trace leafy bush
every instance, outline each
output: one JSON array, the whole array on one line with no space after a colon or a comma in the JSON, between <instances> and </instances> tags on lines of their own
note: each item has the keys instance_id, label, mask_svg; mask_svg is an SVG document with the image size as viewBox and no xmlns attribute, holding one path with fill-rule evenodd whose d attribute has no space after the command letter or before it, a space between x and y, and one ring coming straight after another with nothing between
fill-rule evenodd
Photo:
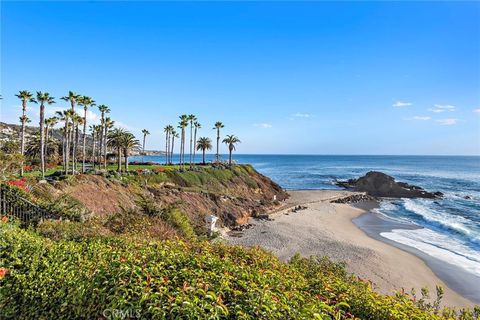
<instances>
[{"instance_id":1,"label":"leafy bush","mask_svg":"<svg viewBox=\"0 0 480 320\"><path fill-rule=\"evenodd\" d=\"M109 216L106 221L105 225L108 229L117 234L121 234L128 233L135 231L139 231L143 226L145 221L143 221L139 215L134 211L121 208L121 210Z\"/></svg>"},{"instance_id":2,"label":"leafy bush","mask_svg":"<svg viewBox=\"0 0 480 320\"><path fill-rule=\"evenodd\" d=\"M193 227L192 227L188 218L183 212L176 208L169 208L162 211L161 218L168 223L173 227L181 232L181 233L185 238L190 239L194 238L195 234Z\"/></svg>"},{"instance_id":3,"label":"leafy bush","mask_svg":"<svg viewBox=\"0 0 480 320\"><path fill-rule=\"evenodd\" d=\"M83 222L87 220L91 217L92 213L79 201L72 197L67 194L63 194L54 201L42 204L42 207L46 210L51 213L56 214L65 219L70 219L68 220Z\"/></svg>"},{"instance_id":4,"label":"leafy bush","mask_svg":"<svg viewBox=\"0 0 480 320\"><path fill-rule=\"evenodd\" d=\"M154 216L159 214L161 210L158 206L153 200L153 199L143 194L139 194L136 203L142 210L143 213L149 216Z\"/></svg>"},{"instance_id":5,"label":"leafy bush","mask_svg":"<svg viewBox=\"0 0 480 320\"><path fill-rule=\"evenodd\" d=\"M146 242L123 237L113 237L90 239L77 242L45 239L32 231L20 229L10 223L0 223L0 318L46 319L103 318L108 310L115 310L136 315L142 318L171 319L333 319L446 319L440 310L436 316L435 310L427 306L418 306L409 295L399 294L387 298L373 291L369 284L349 275L342 266L324 259L320 260L295 257L289 265L258 248L246 249L217 243L197 242L189 244L179 241L158 241ZM462 319L474 319L476 315L471 311L463 311Z\"/></svg>"},{"instance_id":6,"label":"leafy bush","mask_svg":"<svg viewBox=\"0 0 480 320\"><path fill-rule=\"evenodd\" d=\"M59 221L54 220L50 221L44 221L36 227L36 231L43 236L55 240L66 240L79 241L83 239L110 235L112 233L96 221L89 221L84 223L73 221Z\"/></svg>"},{"instance_id":7,"label":"leafy bush","mask_svg":"<svg viewBox=\"0 0 480 320\"><path fill-rule=\"evenodd\" d=\"M148 216L142 213L137 212L134 210L123 209L109 216L102 226L108 230L108 231L118 235L124 235L131 238L152 239L167 239L178 238L180 230L176 230L176 228L172 226L161 218L160 215L152 216Z\"/></svg>"}]
</instances>

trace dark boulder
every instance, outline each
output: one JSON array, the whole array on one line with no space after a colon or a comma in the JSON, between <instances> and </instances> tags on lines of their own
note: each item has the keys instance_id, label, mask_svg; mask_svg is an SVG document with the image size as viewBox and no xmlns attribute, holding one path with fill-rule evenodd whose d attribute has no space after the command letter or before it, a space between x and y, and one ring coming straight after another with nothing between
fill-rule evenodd
<instances>
[{"instance_id":1,"label":"dark boulder","mask_svg":"<svg viewBox=\"0 0 480 320\"><path fill-rule=\"evenodd\" d=\"M405 198L429 198L431 199L440 198L444 195L440 192L429 192L420 187L401 182L396 182L394 178L381 172L371 171L364 176L357 179L350 179L345 182L337 182L337 185L348 189L352 189L356 191L366 192L369 196L380 197Z\"/></svg>"}]
</instances>

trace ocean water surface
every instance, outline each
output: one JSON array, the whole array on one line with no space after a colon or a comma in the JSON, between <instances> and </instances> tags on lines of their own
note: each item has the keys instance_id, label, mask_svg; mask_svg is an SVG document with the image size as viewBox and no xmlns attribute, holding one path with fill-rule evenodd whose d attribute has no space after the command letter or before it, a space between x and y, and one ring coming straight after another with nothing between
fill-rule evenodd
<instances>
[{"instance_id":1,"label":"ocean water surface","mask_svg":"<svg viewBox=\"0 0 480 320\"><path fill-rule=\"evenodd\" d=\"M454 156L331 156L309 155L234 155L235 161L252 164L258 171L268 176L287 189L336 189L335 180L352 178L361 176L372 170L383 172L392 176L397 180L420 186L430 191L441 191L445 198L436 200L420 199L387 199L381 202L380 207L374 210L376 215L380 218L410 225L415 228L397 228L379 233L384 238L418 250L431 257L453 265L480 279L480 157ZM143 161L163 162L165 158L144 156ZM141 160L142 156L131 160ZM213 158L209 155L208 160ZM227 158L224 154L223 159Z\"/></svg>"}]
</instances>

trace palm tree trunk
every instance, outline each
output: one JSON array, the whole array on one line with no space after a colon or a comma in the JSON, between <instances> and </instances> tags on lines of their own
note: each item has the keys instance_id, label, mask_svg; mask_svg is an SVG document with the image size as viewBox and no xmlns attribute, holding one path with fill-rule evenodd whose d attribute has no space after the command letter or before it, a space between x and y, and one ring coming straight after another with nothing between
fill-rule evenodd
<instances>
[{"instance_id":1,"label":"palm tree trunk","mask_svg":"<svg viewBox=\"0 0 480 320\"><path fill-rule=\"evenodd\" d=\"M120 147L117 147L117 171L120 172L121 172L121 151Z\"/></svg>"},{"instance_id":2,"label":"palm tree trunk","mask_svg":"<svg viewBox=\"0 0 480 320\"><path fill-rule=\"evenodd\" d=\"M69 130L69 150L68 152L72 154L69 154L69 161L71 160L73 161L73 150L74 138L73 140L74 134L74 132L73 119L72 122L71 126ZM74 173L73 163L71 165L71 170L72 174ZM70 168L70 164L69 162L69 166Z\"/></svg>"},{"instance_id":3,"label":"palm tree trunk","mask_svg":"<svg viewBox=\"0 0 480 320\"><path fill-rule=\"evenodd\" d=\"M168 165L168 158L169 160L168 153L168 146L169 136L167 131L166 133L165 149L166 151L165 156L165 160L166 160L165 164Z\"/></svg>"},{"instance_id":4,"label":"palm tree trunk","mask_svg":"<svg viewBox=\"0 0 480 320\"><path fill-rule=\"evenodd\" d=\"M184 136L184 132L182 128L181 135L180 140L181 138L180 145L180 165L182 168L183 164L183 152Z\"/></svg>"},{"instance_id":5,"label":"palm tree trunk","mask_svg":"<svg viewBox=\"0 0 480 320\"><path fill-rule=\"evenodd\" d=\"M142 147L143 150L144 155L145 153L145 146L146 134L144 134L143 139L143 149Z\"/></svg>"},{"instance_id":6,"label":"palm tree trunk","mask_svg":"<svg viewBox=\"0 0 480 320\"><path fill-rule=\"evenodd\" d=\"M86 151L86 138L87 120L87 109L88 108L84 107L84 120L83 133L83 137L82 156L82 173L85 173L85 169Z\"/></svg>"},{"instance_id":7,"label":"palm tree trunk","mask_svg":"<svg viewBox=\"0 0 480 320\"><path fill-rule=\"evenodd\" d=\"M193 122L191 119L190 124L190 147L189 164L190 168L192 168L192 157L193 151L192 153L193 141Z\"/></svg>"},{"instance_id":8,"label":"palm tree trunk","mask_svg":"<svg viewBox=\"0 0 480 320\"><path fill-rule=\"evenodd\" d=\"M101 167L102 157L101 159L103 147L104 128L104 112L102 112L101 115L101 130L99 138L99 155L98 160L100 168Z\"/></svg>"},{"instance_id":9,"label":"palm tree trunk","mask_svg":"<svg viewBox=\"0 0 480 320\"><path fill-rule=\"evenodd\" d=\"M182 133L181 132L180 137L179 156L179 162L181 168L182 162L182 141L183 141L182 137Z\"/></svg>"},{"instance_id":10,"label":"palm tree trunk","mask_svg":"<svg viewBox=\"0 0 480 320\"><path fill-rule=\"evenodd\" d=\"M40 108L40 149L41 165L41 169L42 179L46 178L45 177L45 167L44 148L44 121L44 117L45 107L43 103L41 103Z\"/></svg>"},{"instance_id":11,"label":"palm tree trunk","mask_svg":"<svg viewBox=\"0 0 480 320\"><path fill-rule=\"evenodd\" d=\"M22 161L20 171L20 175L23 176L24 172L24 162L23 157L25 153L25 131L26 111L26 106L27 108L26 102L27 104L26 100L23 100L22 105L22 112L21 131L21 149Z\"/></svg>"},{"instance_id":12,"label":"palm tree trunk","mask_svg":"<svg viewBox=\"0 0 480 320\"><path fill-rule=\"evenodd\" d=\"M232 164L232 149L229 149L229 166L233 165Z\"/></svg>"},{"instance_id":13,"label":"palm tree trunk","mask_svg":"<svg viewBox=\"0 0 480 320\"><path fill-rule=\"evenodd\" d=\"M129 170L128 165L128 150L126 149L124 149L124 163L125 171L127 174Z\"/></svg>"},{"instance_id":14,"label":"palm tree trunk","mask_svg":"<svg viewBox=\"0 0 480 320\"><path fill-rule=\"evenodd\" d=\"M93 164L93 168L95 169L96 167L96 163L95 159L96 155L95 153L96 145L96 134L95 129L93 129L92 142L93 143L92 148L92 156L91 160Z\"/></svg>"},{"instance_id":15,"label":"palm tree trunk","mask_svg":"<svg viewBox=\"0 0 480 320\"><path fill-rule=\"evenodd\" d=\"M75 174L76 170L76 140L77 142L76 136L77 132L76 128L76 124L75 120L72 120L73 123L72 128L73 126L72 133L72 162L73 160L72 169L72 174Z\"/></svg>"},{"instance_id":16,"label":"palm tree trunk","mask_svg":"<svg viewBox=\"0 0 480 320\"><path fill-rule=\"evenodd\" d=\"M50 125L46 124L45 133L45 143L44 150L45 148L44 154L46 163L48 163L48 153L49 135L49 126Z\"/></svg>"},{"instance_id":17,"label":"palm tree trunk","mask_svg":"<svg viewBox=\"0 0 480 320\"><path fill-rule=\"evenodd\" d=\"M62 138L62 156L63 166L64 172L66 167L65 154L65 142L66 144L65 137L65 133L66 129L64 127L64 130Z\"/></svg>"},{"instance_id":18,"label":"palm tree trunk","mask_svg":"<svg viewBox=\"0 0 480 320\"><path fill-rule=\"evenodd\" d=\"M173 134L172 137L171 148L170 159L170 163L171 165L173 161L174 145L175 137Z\"/></svg>"},{"instance_id":19,"label":"palm tree trunk","mask_svg":"<svg viewBox=\"0 0 480 320\"><path fill-rule=\"evenodd\" d=\"M196 148L196 144L197 140L196 142L197 131L197 127L195 125L194 136L194 140L193 155L193 164L195 167L195 162Z\"/></svg>"},{"instance_id":20,"label":"palm tree trunk","mask_svg":"<svg viewBox=\"0 0 480 320\"><path fill-rule=\"evenodd\" d=\"M64 140L65 146L64 155L65 163L64 161L65 174L67 175L69 171L69 155L70 151L69 140L69 136L68 119L65 120L64 135Z\"/></svg>"},{"instance_id":21,"label":"palm tree trunk","mask_svg":"<svg viewBox=\"0 0 480 320\"><path fill-rule=\"evenodd\" d=\"M185 153L186 137L186 132L184 128L183 129L182 146L182 168L185 169Z\"/></svg>"},{"instance_id":22,"label":"palm tree trunk","mask_svg":"<svg viewBox=\"0 0 480 320\"><path fill-rule=\"evenodd\" d=\"M79 130L78 123L75 128L75 133L74 138L75 136L74 147L74 166L75 172L77 169L77 148L79 144Z\"/></svg>"},{"instance_id":23,"label":"palm tree trunk","mask_svg":"<svg viewBox=\"0 0 480 320\"><path fill-rule=\"evenodd\" d=\"M205 158L205 154L206 150L204 147L202 150L203 154L202 157L203 161L203 165L207 164L206 163Z\"/></svg>"},{"instance_id":24,"label":"palm tree trunk","mask_svg":"<svg viewBox=\"0 0 480 320\"><path fill-rule=\"evenodd\" d=\"M106 171L107 167L107 130L106 125L103 131L104 131L104 138L103 136L104 141L103 148L104 148L103 152L104 156L103 160L104 162L104 168Z\"/></svg>"},{"instance_id":25,"label":"palm tree trunk","mask_svg":"<svg viewBox=\"0 0 480 320\"><path fill-rule=\"evenodd\" d=\"M221 129L217 128L217 139L216 154L216 162L220 161L219 160L219 151L220 135L220 130Z\"/></svg>"}]
</instances>

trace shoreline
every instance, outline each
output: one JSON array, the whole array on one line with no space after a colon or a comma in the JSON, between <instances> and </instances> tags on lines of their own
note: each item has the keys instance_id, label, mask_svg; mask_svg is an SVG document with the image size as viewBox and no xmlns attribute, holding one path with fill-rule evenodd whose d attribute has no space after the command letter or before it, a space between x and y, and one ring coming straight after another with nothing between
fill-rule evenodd
<instances>
[{"instance_id":1,"label":"shoreline","mask_svg":"<svg viewBox=\"0 0 480 320\"><path fill-rule=\"evenodd\" d=\"M376 290L383 294L391 294L393 290L400 290L404 287L407 292L414 287L419 297L421 288L425 286L429 288L431 297L435 297L435 285L441 285L446 291L441 305L460 308L465 307L473 307L474 303L447 286L421 258L403 249L370 236L352 221L368 212L369 208L347 204L332 204L330 200L350 195L355 192L340 190L289 190L291 197L284 203L290 207L298 205L306 206L306 209L293 213L287 208L270 216L273 220L267 221L253 219L249 220L255 227L242 231L240 238L238 233L222 236L229 243L246 246L258 245L270 251L283 261L289 260L296 252L304 256L327 256L334 261L344 261L347 266L347 271L372 281Z\"/></svg>"},{"instance_id":2,"label":"shoreline","mask_svg":"<svg viewBox=\"0 0 480 320\"><path fill-rule=\"evenodd\" d=\"M433 272L441 280L449 287L462 296L474 303L480 303L480 278L465 271L457 266L431 256L417 249L389 239L382 236L380 233L385 232L389 232L393 229L411 229L409 230L421 229L420 227L402 223L390 221L386 218L381 217L368 210L352 220L355 225L367 234L367 236L395 247L414 255L421 259Z\"/></svg>"}]
</instances>

